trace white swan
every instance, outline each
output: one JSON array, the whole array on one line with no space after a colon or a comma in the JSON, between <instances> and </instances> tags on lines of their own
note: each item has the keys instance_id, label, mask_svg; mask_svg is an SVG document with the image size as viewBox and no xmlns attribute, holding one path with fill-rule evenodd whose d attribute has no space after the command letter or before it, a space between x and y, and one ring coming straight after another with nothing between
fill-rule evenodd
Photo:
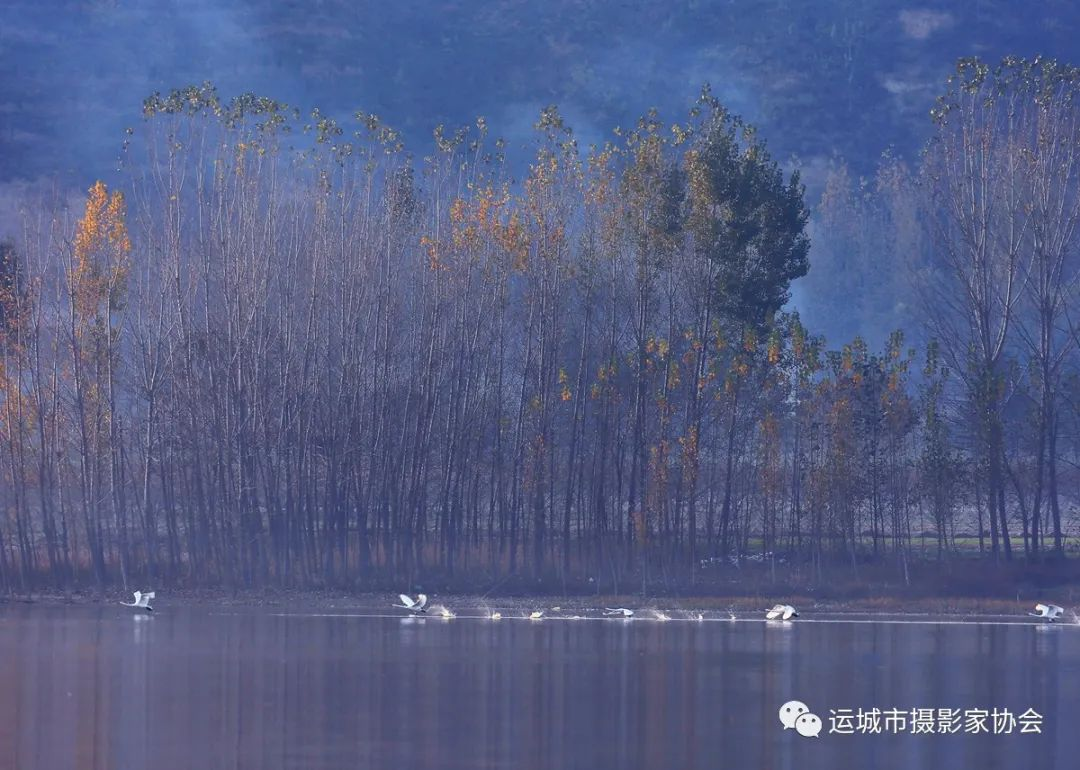
<instances>
[{"instance_id":1,"label":"white swan","mask_svg":"<svg viewBox=\"0 0 1080 770\"><path fill-rule=\"evenodd\" d=\"M766 611L766 619L771 620L777 619L788 620L794 617L798 617L798 613L792 605L776 604L770 609Z\"/></svg>"},{"instance_id":2,"label":"white swan","mask_svg":"<svg viewBox=\"0 0 1080 770\"><path fill-rule=\"evenodd\" d=\"M625 608L606 608L603 616L620 616L627 619L633 617L635 611Z\"/></svg>"},{"instance_id":3,"label":"white swan","mask_svg":"<svg viewBox=\"0 0 1080 770\"><path fill-rule=\"evenodd\" d=\"M1044 618L1049 622L1053 622L1064 613L1063 608L1057 605L1040 603L1035 606L1036 612L1027 614L1032 616Z\"/></svg>"},{"instance_id":4,"label":"white swan","mask_svg":"<svg viewBox=\"0 0 1080 770\"><path fill-rule=\"evenodd\" d=\"M539 620L543 617L544 613L543 611L533 611L528 617L532 620Z\"/></svg>"},{"instance_id":5,"label":"white swan","mask_svg":"<svg viewBox=\"0 0 1080 770\"><path fill-rule=\"evenodd\" d=\"M156 597L153 591L144 593L136 590L133 594L135 601L131 603L120 602L122 605L145 610L147 612L154 612L149 602Z\"/></svg>"},{"instance_id":6,"label":"white swan","mask_svg":"<svg viewBox=\"0 0 1080 770\"><path fill-rule=\"evenodd\" d=\"M427 609L428 597L424 594L419 594L415 600L404 594L400 594L399 597L402 603L393 605L392 606L404 609L414 613L426 613Z\"/></svg>"}]
</instances>

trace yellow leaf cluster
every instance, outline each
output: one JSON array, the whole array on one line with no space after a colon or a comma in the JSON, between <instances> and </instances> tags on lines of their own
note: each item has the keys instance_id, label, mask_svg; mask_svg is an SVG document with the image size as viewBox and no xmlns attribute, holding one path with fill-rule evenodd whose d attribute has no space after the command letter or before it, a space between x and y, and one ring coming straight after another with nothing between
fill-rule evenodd
<instances>
[{"instance_id":1,"label":"yellow leaf cluster","mask_svg":"<svg viewBox=\"0 0 1080 770\"><path fill-rule=\"evenodd\" d=\"M780 359L780 342L779 337L774 335L770 338L767 350L767 359L769 364L776 365Z\"/></svg>"},{"instance_id":2,"label":"yellow leaf cluster","mask_svg":"<svg viewBox=\"0 0 1080 770\"><path fill-rule=\"evenodd\" d=\"M109 193L105 184L99 180L88 191L84 214L76 225L71 283L76 312L84 318L96 317L105 307L110 308L115 304L116 296L125 286L129 268L129 256L132 247L126 224L126 210L122 192Z\"/></svg>"},{"instance_id":3,"label":"yellow leaf cluster","mask_svg":"<svg viewBox=\"0 0 1080 770\"><path fill-rule=\"evenodd\" d=\"M426 252L428 257L429 269L434 272L445 268L441 261L439 249L438 240L425 235L420 238L420 245Z\"/></svg>"}]
</instances>

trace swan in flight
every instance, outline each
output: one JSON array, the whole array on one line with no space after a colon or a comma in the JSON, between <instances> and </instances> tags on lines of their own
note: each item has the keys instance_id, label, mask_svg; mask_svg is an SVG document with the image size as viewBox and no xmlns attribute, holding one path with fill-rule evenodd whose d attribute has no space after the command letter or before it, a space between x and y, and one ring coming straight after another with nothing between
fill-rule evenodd
<instances>
[{"instance_id":1,"label":"swan in flight","mask_svg":"<svg viewBox=\"0 0 1080 770\"><path fill-rule=\"evenodd\" d=\"M634 611L626 608L606 608L603 616L620 616L628 619L634 616Z\"/></svg>"},{"instance_id":2,"label":"swan in flight","mask_svg":"<svg viewBox=\"0 0 1080 770\"><path fill-rule=\"evenodd\" d=\"M1032 616L1044 618L1049 622L1053 622L1064 613L1063 608L1057 605L1040 603L1035 606L1036 612L1028 614Z\"/></svg>"},{"instance_id":3,"label":"swan in flight","mask_svg":"<svg viewBox=\"0 0 1080 770\"><path fill-rule=\"evenodd\" d=\"M776 604L770 609L766 611L766 619L771 620L777 619L788 620L794 617L798 617L798 612L790 605Z\"/></svg>"},{"instance_id":4,"label":"swan in flight","mask_svg":"<svg viewBox=\"0 0 1080 770\"><path fill-rule=\"evenodd\" d=\"M534 611L529 615L529 619L534 620L539 620L543 617L544 613L543 611Z\"/></svg>"},{"instance_id":5,"label":"swan in flight","mask_svg":"<svg viewBox=\"0 0 1080 770\"><path fill-rule=\"evenodd\" d=\"M402 608L414 613L426 613L427 609L428 597L424 594L419 594L415 600L403 593L398 596L402 603L393 605L395 607Z\"/></svg>"},{"instance_id":6,"label":"swan in flight","mask_svg":"<svg viewBox=\"0 0 1080 770\"><path fill-rule=\"evenodd\" d=\"M156 597L153 591L145 593L136 590L133 594L135 602L130 603L120 602L125 606L142 609L148 612L153 612L150 602Z\"/></svg>"}]
</instances>

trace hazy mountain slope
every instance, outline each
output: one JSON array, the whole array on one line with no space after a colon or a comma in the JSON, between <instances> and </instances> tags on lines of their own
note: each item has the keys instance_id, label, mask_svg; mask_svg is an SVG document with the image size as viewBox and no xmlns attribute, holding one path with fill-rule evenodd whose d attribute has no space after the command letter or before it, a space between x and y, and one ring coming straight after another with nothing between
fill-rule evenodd
<instances>
[{"instance_id":1,"label":"hazy mountain slope","mask_svg":"<svg viewBox=\"0 0 1080 770\"><path fill-rule=\"evenodd\" d=\"M927 111L956 57L1046 54L1080 62L1080 12L1069 0L1046 0L1038 4L1003 0L926 4L856 0L690 0L622 2L502 0L498 2L384 2L339 0L4 0L0 12L0 229L10 229L10 202L25 180L58 178L63 186L81 189L94 177L110 177L124 126L138 126L141 101L149 92L210 79L227 95L247 89L345 117L358 107L376 113L404 131L412 150L427 152L432 126L464 124L483 114L495 132L521 147L542 104L558 103L584 143L598 142L654 104L672 119L680 116L705 81L733 108L758 125L778 158L801 167L815 201L831 157L843 155L854 174L872 174L885 147L910 158L921 145L928 127ZM814 301L796 286L796 298L804 306Z\"/></svg>"},{"instance_id":2,"label":"hazy mountain slope","mask_svg":"<svg viewBox=\"0 0 1080 770\"><path fill-rule=\"evenodd\" d=\"M209 78L227 91L258 90L307 107L315 104L342 112L358 107L380 113L422 143L436 122L459 123L484 113L498 132L512 135L528 126L538 105L558 101L576 121L585 140L598 138L654 103L674 115L706 80L738 110L759 124L780 156L796 154L808 162L840 151L860 166L889 143L910 150L924 128L925 109L952 60L961 55L1042 52L1080 60L1080 14L1065 0L1031 4L996 1L917 7L897 2L694 1L670 2L415 2L162 0L152 3L129 0L7 0L0 15L0 178L7 180L70 168L98 170L113 156L119 129L137 120L139 103L148 91Z\"/></svg>"}]
</instances>

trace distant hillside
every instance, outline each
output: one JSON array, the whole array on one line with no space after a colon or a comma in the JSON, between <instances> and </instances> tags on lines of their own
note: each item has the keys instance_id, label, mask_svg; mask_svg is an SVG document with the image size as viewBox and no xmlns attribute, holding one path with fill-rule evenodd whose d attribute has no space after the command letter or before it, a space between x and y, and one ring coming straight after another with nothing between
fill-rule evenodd
<instances>
[{"instance_id":1,"label":"distant hillside","mask_svg":"<svg viewBox=\"0 0 1080 770\"><path fill-rule=\"evenodd\" d=\"M1037 5L999 0L918 6L894 1L834 0L585 2L578 0L475 2L358 2L354 0L154 0L5 0L0 35L0 181L71 171L94 175L109 167L122 127L138 122L139 105L147 92L211 78L225 93L252 89L307 107L315 105L344 114L358 107L381 114L423 148L433 125L463 123L483 113L497 133L520 138L540 105L559 102L586 142L606 136L613 125L626 124L650 105L676 116L705 80L736 110L760 125L779 157L797 156L811 168L836 152L865 169L888 144L909 152L923 135L926 108L952 61L961 55L1044 54L1080 60L1080 12L1067 0L1045 0Z\"/></svg>"},{"instance_id":2,"label":"distant hillside","mask_svg":"<svg viewBox=\"0 0 1080 770\"><path fill-rule=\"evenodd\" d=\"M463 125L483 114L495 135L506 137L519 172L533 121L543 105L557 102L584 145L610 137L612 127L630 124L651 105L677 120L706 81L733 111L756 123L778 159L801 170L815 204L833 160L841 156L854 176L872 175L884 149L911 159L929 130L928 110L957 57L976 54L993 61L1005 54L1044 55L1080 62L1080 10L1069 0L976 0L972 2L913 4L889 0L645 0L630 2L563 0L436 1L272 0L3 0L0 22L0 237L13 228L11 213L28 180L59 179L60 189L84 190L91 179L110 177L125 126L139 126L142 98L154 91L211 79L226 96L249 90L345 118L358 108L379 115L404 133L411 151L427 153L434 125ZM834 340L860 333L882 342L907 302L903 296L885 297L881 308L865 307L861 320L824 299L837 265L875 265L871 271L846 276L844 286L879 283L879 255L832 254L817 246L811 253L811 277L795 285L796 305Z\"/></svg>"}]
</instances>

